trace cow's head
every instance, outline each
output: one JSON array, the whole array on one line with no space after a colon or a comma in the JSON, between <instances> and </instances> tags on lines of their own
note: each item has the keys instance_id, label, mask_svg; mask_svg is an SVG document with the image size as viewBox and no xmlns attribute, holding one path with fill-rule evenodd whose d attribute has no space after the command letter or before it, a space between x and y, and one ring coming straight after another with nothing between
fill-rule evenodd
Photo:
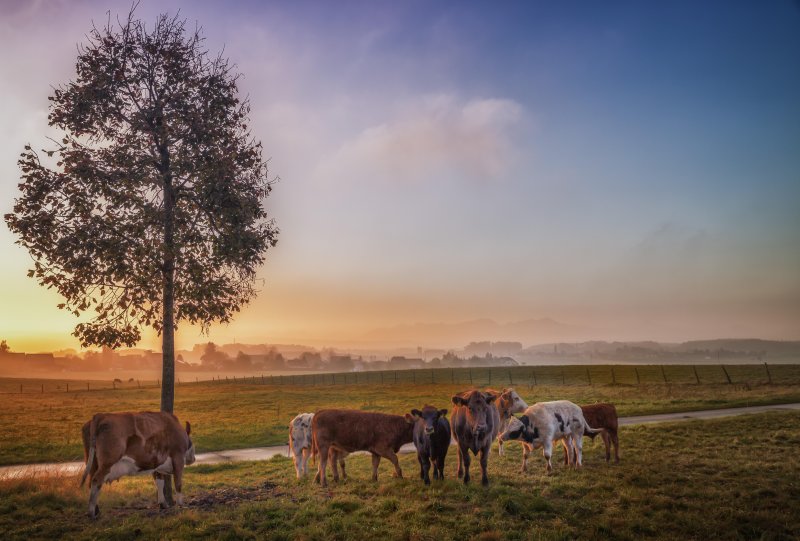
<instances>
[{"instance_id":1,"label":"cow's head","mask_svg":"<svg viewBox=\"0 0 800 541\"><path fill-rule=\"evenodd\" d=\"M196 459L195 456L195 449L190 435L191 433L191 426L188 420L185 424L185 428L187 436L188 443L188 447L185 453L185 465L190 465L194 463Z\"/></svg>"},{"instance_id":2,"label":"cow's head","mask_svg":"<svg viewBox=\"0 0 800 541\"><path fill-rule=\"evenodd\" d=\"M468 393L463 393L452 397L452 402L457 406L463 406L466 410L466 418L468 423L476 437L482 437L488 432L488 425L487 418L490 414L491 403L496 399L496 395L489 393L485 393L475 390Z\"/></svg>"},{"instance_id":3,"label":"cow's head","mask_svg":"<svg viewBox=\"0 0 800 541\"><path fill-rule=\"evenodd\" d=\"M311 429L311 423L313 418L313 414L309 413L300 414L295 417L290 424L290 428L295 429L303 430L303 431Z\"/></svg>"},{"instance_id":4,"label":"cow's head","mask_svg":"<svg viewBox=\"0 0 800 541\"><path fill-rule=\"evenodd\" d=\"M527 415L523 415L519 417L512 417L506 430L501 436L501 441L516 440L520 439L532 445L539 437L538 428L531 423L530 419Z\"/></svg>"},{"instance_id":5,"label":"cow's head","mask_svg":"<svg viewBox=\"0 0 800 541\"><path fill-rule=\"evenodd\" d=\"M508 388L503 390L499 397L497 402L499 412L505 420L515 413L520 413L526 410L528 407L527 403L523 400L513 388Z\"/></svg>"},{"instance_id":6,"label":"cow's head","mask_svg":"<svg viewBox=\"0 0 800 541\"><path fill-rule=\"evenodd\" d=\"M412 409L410 415L406 414L407 420L410 416L416 423L421 420L424 424L424 429L426 434L433 434L440 418L446 416L449 410L445 409L437 409L430 405L425 405L422 410Z\"/></svg>"}]
</instances>

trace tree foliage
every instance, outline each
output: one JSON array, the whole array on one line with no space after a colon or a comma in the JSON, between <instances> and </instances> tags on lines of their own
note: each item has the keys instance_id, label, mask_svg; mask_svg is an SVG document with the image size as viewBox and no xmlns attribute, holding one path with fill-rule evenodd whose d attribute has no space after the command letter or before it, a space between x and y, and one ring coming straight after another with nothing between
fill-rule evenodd
<instances>
[{"instance_id":1,"label":"tree foliage","mask_svg":"<svg viewBox=\"0 0 800 541\"><path fill-rule=\"evenodd\" d=\"M278 230L261 205L272 186L260 143L254 140L248 125L249 102L238 95L236 68L221 56L209 56L199 30L187 31L185 21L162 14L150 30L130 13L127 19L93 29L79 51L74 80L53 90L48 123L64 133L52 148L38 152L28 145L20 156L21 194L5 220L35 261L29 274L47 288L55 288L65 300L58 306L79 316L88 312L94 317L77 325L74 332L83 345L132 346L139 341L143 325L160 332L180 320L207 328L213 321L226 322L255 295L255 274L269 247L276 245Z\"/></svg>"}]
</instances>

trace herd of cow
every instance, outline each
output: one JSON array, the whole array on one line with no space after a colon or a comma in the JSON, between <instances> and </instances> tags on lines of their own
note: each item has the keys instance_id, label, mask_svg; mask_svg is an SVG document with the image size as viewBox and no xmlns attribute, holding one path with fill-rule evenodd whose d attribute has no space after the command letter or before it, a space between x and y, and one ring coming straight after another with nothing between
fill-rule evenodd
<instances>
[{"instance_id":1,"label":"herd of cow","mask_svg":"<svg viewBox=\"0 0 800 541\"><path fill-rule=\"evenodd\" d=\"M551 458L554 444L563 443L565 465L582 466L582 436L601 436L605 444L606 461L610 460L612 443L615 461L619 462L616 408L610 404L577 405L565 400L537 403L530 406L511 388L500 391L466 391L452 397L453 412L428 405L401 415L342 409L324 409L315 413L300 413L289 424L289 443L298 479L308 473L308 459L318 455L318 469L315 480L327 487L327 464L331 463L334 481L339 481L339 468L346 479L345 458L351 452L366 451L372 455L372 478L376 481L380 458L386 458L393 464L397 478L403 475L397 456L401 446L413 442L416 447L422 481L429 485L432 466L434 479L443 479L445 461L452 438L456 443L458 455L457 476L467 484L470 480L471 453L479 458L483 485L488 484L487 465L492 443L497 440L500 455L505 441L519 440L523 447L522 470L526 471L531 450L542 447L548 471L552 470ZM90 477L89 517L95 518L99 513L97 501L102 485L128 475L152 473L156 484L159 504L163 507L167 502L164 491L166 475L174 476L177 503L182 506L182 475L184 467L196 461L189 422L183 428L173 414L160 412L97 414L82 427L86 466L80 484Z\"/></svg>"}]
</instances>

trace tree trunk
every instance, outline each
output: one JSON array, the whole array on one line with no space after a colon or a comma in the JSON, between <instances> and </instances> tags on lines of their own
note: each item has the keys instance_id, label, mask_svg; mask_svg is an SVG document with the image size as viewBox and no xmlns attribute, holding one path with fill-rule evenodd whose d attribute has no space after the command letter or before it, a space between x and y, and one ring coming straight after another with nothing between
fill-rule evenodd
<instances>
[{"instance_id":1,"label":"tree trunk","mask_svg":"<svg viewBox=\"0 0 800 541\"><path fill-rule=\"evenodd\" d=\"M175 358L174 353L174 281L175 267L174 226L175 193L173 188L171 175L167 172L164 176L164 230L163 279L162 362L161 411L173 413L174 405ZM174 506L171 475L164 475L164 493L168 507ZM169 153L161 153L164 158L165 171L169 171Z\"/></svg>"}]
</instances>

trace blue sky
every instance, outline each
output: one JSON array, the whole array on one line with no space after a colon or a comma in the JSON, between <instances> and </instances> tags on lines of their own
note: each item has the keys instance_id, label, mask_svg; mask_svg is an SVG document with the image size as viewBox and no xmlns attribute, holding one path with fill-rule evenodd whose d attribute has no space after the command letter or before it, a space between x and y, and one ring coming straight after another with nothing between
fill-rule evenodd
<instances>
[{"instance_id":1,"label":"blue sky","mask_svg":"<svg viewBox=\"0 0 800 541\"><path fill-rule=\"evenodd\" d=\"M503 321L545 316L602 330L608 338L684 339L723 336L800 337L800 9L796 2L274 2L143 2L137 13L148 21L160 11L176 11L202 25L211 51L224 50L245 75L240 89L251 98L253 127L281 180L267 204L282 230L280 242L260 274L265 280L262 295L230 326L212 329L211 338L258 341L353 339L372 327L420 321L456 321L487 316ZM75 49L92 20L105 21L105 12L125 13L128 2L41 2L3 4L1 69L17 75L0 82L7 120L0 134L0 211L10 210L17 180L16 156L26 142L44 144L48 86L71 78ZM30 307L24 314L0 315L0 331L27 344L44 339L69 346L73 320L55 310L56 301L24 276L29 262L6 229L0 227L0 257L6 258L0 298ZM189 344L202 338L186 328L179 338Z\"/></svg>"}]
</instances>

